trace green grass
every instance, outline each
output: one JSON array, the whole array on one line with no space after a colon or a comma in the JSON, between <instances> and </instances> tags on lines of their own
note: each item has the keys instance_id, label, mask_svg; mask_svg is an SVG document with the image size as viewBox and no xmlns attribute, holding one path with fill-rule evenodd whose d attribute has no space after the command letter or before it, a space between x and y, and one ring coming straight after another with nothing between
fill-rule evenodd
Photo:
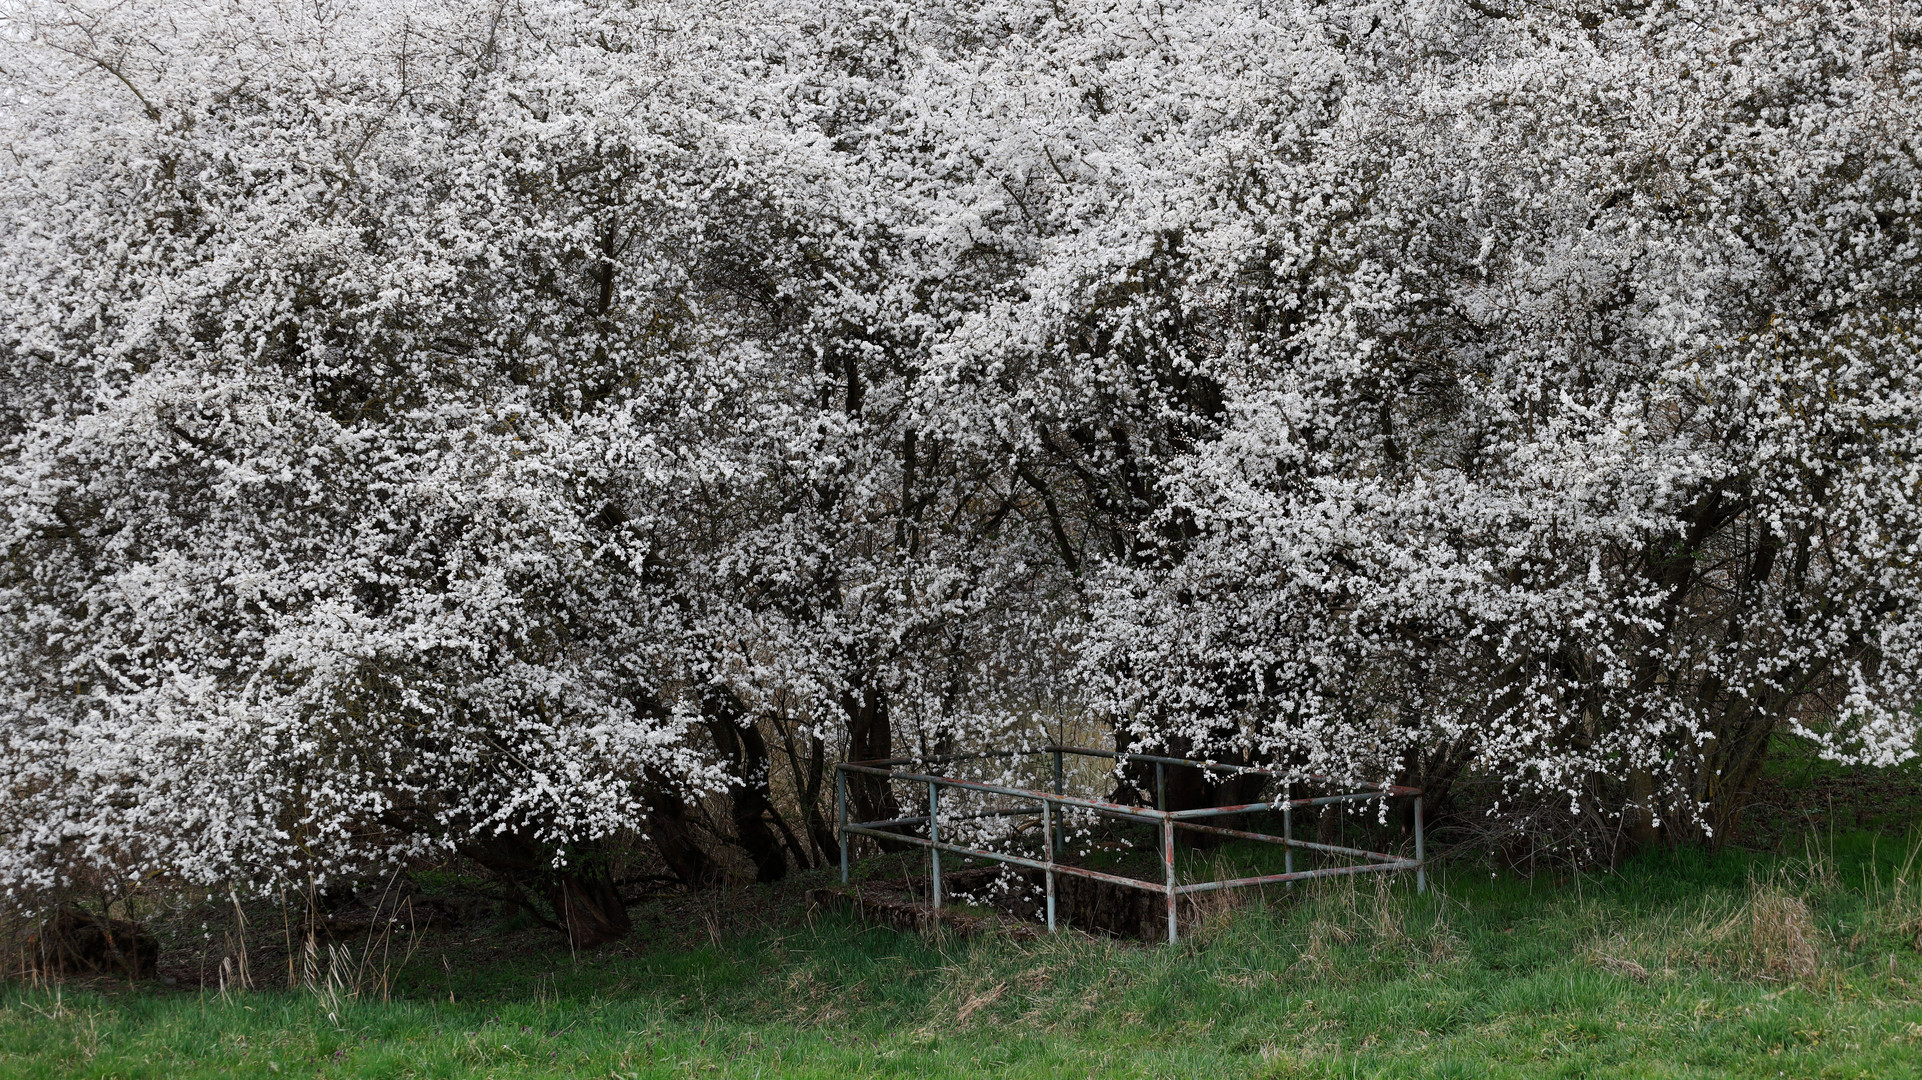
<instances>
[{"instance_id":1,"label":"green grass","mask_svg":"<svg viewBox=\"0 0 1922 1080\"><path fill-rule=\"evenodd\" d=\"M0 1075L7 1077L678 1077L682 1076L1341 1077L1908 1077L1922 1075L1922 960L1912 948L1922 910L1922 862L1904 863L1902 845L1856 835L1807 858L1671 855L1644 859L1615 874L1549 883L1458 871L1444 877L1444 897L1413 897L1406 883L1341 882L1216 912L1180 947L1149 947L1069 935L1032 942L928 940L795 909L766 928L689 943L647 925L629 951L576 957L550 946L487 960L429 943L396 979L391 1001L369 994L330 1007L311 992L210 993L10 986L0 992Z\"/></svg>"}]
</instances>

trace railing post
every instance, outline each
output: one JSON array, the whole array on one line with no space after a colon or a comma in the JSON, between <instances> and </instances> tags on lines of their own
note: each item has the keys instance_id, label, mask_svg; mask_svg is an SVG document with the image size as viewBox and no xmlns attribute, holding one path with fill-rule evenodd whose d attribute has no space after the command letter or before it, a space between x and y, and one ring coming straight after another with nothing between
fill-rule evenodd
<instances>
[{"instance_id":1,"label":"railing post","mask_svg":"<svg viewBox=\"0 0 1922 1080\"><path fill-rule=\"evenodd\" d=\"M940 852L938 848L930 846L929 850L931 875L931 903L933 908L938 909L942 907L942 892ZM938 785L931 780L928 784L929 808L929 830L930 840L939 843L938 823Z\"/></svg>"},{"instance_id":2,"label":"railing post","mask_svg":"<svg viewBox=\"0 0 1922 1080\"><path fill-rule=\"evenodd\" d=\"M847 830L848 821L847 802L847 785L845 769L840 765L836 765L837 811L840 853L840 879L842 884L847 884L849 880L849 842Z\"/></svg>"},{"instance_id":3,"label":"railing post","mask_svg":"<svg viewBox=\"0 0 1922 1080\"><path fill-rule=\"evenodd\" d=\"M1156 770L1156 800L1155 809L1162 811L1167 811L1165 788L1165 763L1157 762L1155 766Z\"/></svg>"},{"instance_id":4,"label":"railing post","mask_svg":"<svg viewBox=\"0 0 1922 1080\"><path fill-rule=\"evenodd\" d=\"M1294 857L1292 821L1292 781L1284 784L1284 802L1283 806L1284 826L1284 839L1291 842L1284 846L1284 873L1294 873ZM1295 884L1292 880L1286 883L1288 889L1292 890Z\"/></svg>"},{"instance_id":5,"label":"railing post","mask_svg":"<svg viewBox=\"0 0 1922 1080\"><path fill-rule=\"evenodd\" d=\"M1047 852L1047 869L1044 873L1045 879L1047 929L1052 935L1056 930L1056 886L1054 870L1054 843L1053 804L1043 799L1043 820L1044 846Z\"/></svg>"},{"instance_id":6,"label":"railing post","mask_svg":"<svg viewBox=\"0 0 1922 1080\"><path fill-rule=\"evenodd\" d=\"M1053 777L1054 793L1059 796L1064 794L1064 764L1063 751L1057 747L1053 752ZM1064 840L1058 829L1054 835L1050 850L1051 855L1060 853L1063 848Z\"/></svg>"},{"instance_id":7,"label":"railing post","mask_svg":"<svg viewBox=\"0 0 1922 1080\"><path fill-rule=\"evenodd\" d=\"M1417 864L1417 893L1424 893L1426 889L1424 831L1423 810L1423 799L1421 795L1416 795L1414 801L1415 852Z\"/></svg>"},{"instance_id":8,"label":"railing post","mask_svg":"<svg viewBox=\"0 0 1922 1080\"><path fill-rule=\"evenodd\" d=\"M1175 856L1175 824L1172 816L1164 816L1162 820L1162 839L1163 855L1166 877L1166 895L1168 942L1173 945L1177 940L1177 902Z\"/></svg>"}]
</instances>

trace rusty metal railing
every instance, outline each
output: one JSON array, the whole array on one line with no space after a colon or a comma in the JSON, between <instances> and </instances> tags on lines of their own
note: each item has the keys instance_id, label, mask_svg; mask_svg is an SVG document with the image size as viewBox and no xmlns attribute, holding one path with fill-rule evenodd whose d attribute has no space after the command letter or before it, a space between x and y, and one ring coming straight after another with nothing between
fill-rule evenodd
<instances>
[{"instance_id":1,"label":"rusty metal railing","mask_svg":"<svg viewBox=\"0 0 1922 1080\"><path fill-rule=\"evenodd\" d=\"M1181 895L1220 890L1352 874L1415 871L1417 892L1426 888L1422 792L1419 788L1382 783L1363 790L1305 798L1292 797L1295 782L1337 786L1329 777L1291 775L1283 771L1206 761L1057 745L1033 750L967 755L966 759L1052 754L1053 791L1020 788L904 769L916 759L894 758L837 764L836 783L842 884L849 881L849 837L861 835L924 847L930 855L931 906L942 907L941 853L946 852L1037 870L1044 875L1046 920L1049 932L1056 930L1055 875L1066 874L1166 895L1168 942L1178 940L1177 903ZM1413 797L1414 858L1294 838L1292 817L1295 809L1402 796ZM1159 829L1163 881L1155 882L1091 869L1059 860L1066 844L1059 821L1070 808L1103 817L1153 825ZM1186 883L1177 881L1174 838L1177 829L1278 844L1285 847L1284 873ZM1169 767L1190 767L1220 774L1268 776L1284 782L1283 798L1274 801L1176 811L1166 810L1166 772ZM1070 755L1155 764L1155 804L1153 809L1065 794L1063 756ZM941 822L1040 815L1042 858L1031 858L941 840ZM867 822L849 821L847 779L850 773L927 786L928 813ZM945 788L1035 803L942 816L940 792ZM1280 836L1201 823L1208 817L1263 812L1281 812L1284 833ZM1296 848L1365 861L1300 871L1293 869ZM907 830L925 825L925 837Z\"/></svg>"}]
</instances>

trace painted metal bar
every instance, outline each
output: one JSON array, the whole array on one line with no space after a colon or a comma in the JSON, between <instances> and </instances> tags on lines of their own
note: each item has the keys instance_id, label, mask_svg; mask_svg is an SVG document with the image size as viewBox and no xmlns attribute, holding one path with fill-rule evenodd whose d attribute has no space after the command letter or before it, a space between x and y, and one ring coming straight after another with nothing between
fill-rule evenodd
<instances>
[{"instance_id":1,"label":"painted metal bar","mask_svg":"<svg viewBox=\"0 0 1922 1080\"><path fill-rule=\"evenodd\" d=\"M1290 848L1299 848L1365 858L1380 862L1400 862L1408 860L1401 856L1345 846L1324 844L1283 836L1202 824L1173 817L1177 828L1283 845ZM872 822L853 823L863 832L898 839L911 839L900 834L881 831L908 825L925 823L929 820L925 815ZM1028 809L1008 809L959 815L943 815L942 819L950 821L998 816L1011 816L1044 813L1042 808ZM1292 863L1292 850L1285 855L1286 862Z\"/></svg>"},{"instance_id":2,"label":"painted metal bar","mask_svg":"<svg viewBox=\"0 0 1922 1080\"><path fill-rule=\"evenodd\" d=\"M923 837L872 830L857 824L849 824L849 831L856 834L869 835L923 847L936 846L947 852L1046 871L1050 864L1043 861L944 842L937 843ZM1057 862L1052 868L1059 873L1105 881L1114 884L1159 893L1165 892L1165 884L1115 875Z\"/></svg>"},{"instance_id":3,"label":"painted metal bar","mask_svg":"<svg viewBox=\"0 0 1922 1080\"><path fill-rule=\"evenodd\" d=\"M1414 821L1416 873L1416 888L1418 894L1426 892L1425 855L1423 809L1423 798L1417 794L1413 803Z\"/></svg>"},{"instance_id":4,"label":"painted metal bar","mask_svg":"<svg viewBox=\"0 0 1922 1080\"><path fill-rule=\"evenodd\" d=\"M930 846L931 898L932 907L937 910L942 907L940 850L939 835L939 784L930 781L928 785L929 813L928 824L930 839L934 843Z\"/></svg>"},{"instance_id":5,"label":"painted metal bar","mask_svg":"<svg viewBox=\"0 0 1922 1080\"><path fill-rule=\"evenodd\" d=\"M1268 875L1197 883L1178 887L1177 891L1184 894L1308 879L1356 874L1389 872L1410 869L1417 865L1411 860L1401 860L1394 864L1382 864L1350 865L1303 871L1292 874Z\"/></svg>"},{"instance_id":6,"label":"painted metal bar","mask_svg":"<svg viewBox=\"0 0 1922 1080\"><path fill-rule=\"evenodd\" d=\"M1292 847L1369 859L1378 862L1409 862L1406 857L1338 845L1329 845L1297 839L1290 842Z\"/></svg>"},{"instance_id":7,"label":"painted metal bar","mask_svg":"<svg viewBox=\"0 0 1922 1080\"><path fill-rule=\"evenodd\" d=\"M943 815L943 821L969 820L992 817L1003 817L1036 815L1042 812L1039 807L1026 807L1024 808L1007 808L958 814L951 813ZM872 828L898 827L925 824L928 820L926 815L905 817L860 823Z\"/></svg>"},{"instance_id":8,"label":"painted metal bar","mask_svg":"<svg viewBox=\"0 0 1922 1080\"><path fill-rule=\"evenodd\" d=\"M1163 856L1166 874L1166 897L1168 942L1173 945L1177 940L1177 896L1175 854L1175 822L1171 817L1162 821L1162 837Z\"/></svg>"},{"instance_id":9,"label":"painted metal bar","mask_svg":"<svg viewBox=\"0 0 1922 1080\"><path fill-rule=\"evenodd\" d=\"M1043 815L1042 819L1044 850L1048 854L1047 861L1048 866L1045 872L1046 918L1048 932L1052 934L1056 931L1056 893L1054 863L1054 833L1052 804L1044 802L1042 806Z\"/></svg>"},{"instance_id":10,"label":"painted metal bar","mask_svg":"<svg viewBox=\"0 0 1922 1080\"><path fill-rule=\"evenodd\" d=\"M1291 774L1285 771L1249 766L1228 765L1210 761L1196 761L1188 759L1060 745L1042 748L1048 751L1056 750L1077 755L1127 760L1148 761L1198 768L1218 773L1236 775L1263 775L1286 779L1290 778L1332 785L1352 784L1356 786L1368 786L1389 794L1410 795L1420 793L1418 788L1387 784L1367 785L1362 782L1340 780L1316 774Z\"/></svg>"},{"instance_id":11,"label":"painted metal bar","mask_svg":"<svg viewBox=\"0 0 1922 1080\"><path fill-rule=\"evenodd\" d=\"M888 768L941 765L978 760L1020 757L1028 755L1048 752L1044 749L989 751L961 754L892 757L877 759L865 759L841 763L845 765Z\"/></svg>"},{"instance_id":12,"label":"painted metal bar","mask_svg":"<svg viewBox=\"0 0 1922 1080\"><path fill-rule=\"evenodd\" d=\"M953 754L933 755L910 759L891 759L910 763L917 761L929 764L1000 758L1017 757L1039 752L1034 750L995 750Z\"/></svg>"},{"instance_id":13,"label":"painted metal bar","mask_svg":"<svg viewBox=\"0 0 1922 1080\"><path fill-rule=\"evenodd\" d=\"M840 767L851 772L856 772L909 782L932 782L954 787L1044 801L1051 800L1060 805L1073 806L1105 813L1111 816L1146 822L1158 822L1164 815L1157 811L1123 805L1101 800L1065 795L1057 796L1045 791L1015 788L973 781L915 773L908 773L870 767L860 764L846 764Z\"/></svg>"},{"instance_id":14,"label":"painted metal bar","mask_svg":"<svg viewBox=\"0 0 1922 1080\"><path fill-rule=\"evenodd\" d=\"M840 879L842 884L847 884L849 880L849 848L847 832L848 825L847 782L846 772L840 767L836 768L836 778L840 852Z\"/></svg>"},{"instance_id":15,"label":"painted metal bar","mask_svg":"<svg viewBox=\"0 0 1922 1080\"><path fill-rule=\"evenodd\" d=\"M1157 761L1155 767L1156 782L1155 809L1163 812L1167 811L1165 764Z\"/></svg>"},{"instance_id":16,"label":"painted metal bar","mask_svg":"<svg viewBox=\"0 0 1922 1080\"><path fill-rule=\"evenodd\" d=\"M1286 846L1284 854L1284 867L1286 872L1290 874L1294 873L1294 854L1292 846L1293 835L1292 820L1292 804L1293 785L1291 781L1284 786L1283 818L1284 822L1284 842ZM1286 886L1292 890L1294 881L1290 880Z\"/></svg>"},{"instance_id":17,"label":"painted metal bar","mask_svg":"<svg viewBox=\"0 0 1922 1080\"><path fill-rule=\"evenodd\" d=\"M1174 887L1178 894L1359 873L1386 872L1416 868L1418 864L1412 860L1398 859L1393 862L1351 865L1272 875L1201 883ZM870 835L926 847L937 847L942 851L1046 871L1050 869L1050 863L944 842L934 842L922 837L883 832L851 824L848 828L851 833ZM1055 872L1110 882L1117 885L1166 894L1169 884L1128 878L1064 864L1054 864L1052 868Z\"/></svg>"},{"instance_id":18,"label":"painted metal bar","mask_svg":"<svg viewBox=\"0 0 1922 1080\"><path fill-rule=\"evenodd\" d=\"M1207 807L1191 810L1171 812L1171 816L1186 819L1273 810L1278 808L1273 801L1217 807ZM1389 793L1372 791L1292 800L1291 805L1295 807L1316 806L1333 803L1364 801L1389 797Z\"/></svg>"},{"instance_id":19,"label":"painted metal bar","mask_svg":"<svg viewBox=\"0 0 1922 1080\"><path fill-rule=\"evenodd\" d=\"M927 782L973 790L1039 800L1051 799L1059 804L1080 807L1144 822L1155 822L1166 816L1195 818L1272 810L1277 808L1272 801L1170 812L1157 809L1149 810L1105 801L1009 787L959 779L873 768L858 764L845 764L840 769L913 782ZM1382 790L1292 800L1290 806L1314 806L1332 803L1378 799L1393 795L1394 791Z\"/></svg>"},{"instance_id":20,"label":"painted metal bar","mask_svg":"<svg viewBox=\"0 0 1922 1080\"><path fill-rule=\"evenodd\" d=\"M1364 858L1379 862L1407 862L1406 857L1335 845L1329 845L1260 833L1198 824L1177 820L1176 827L1184 829L1284 845L1319 851Z\"/></svg>"}]
</instances>

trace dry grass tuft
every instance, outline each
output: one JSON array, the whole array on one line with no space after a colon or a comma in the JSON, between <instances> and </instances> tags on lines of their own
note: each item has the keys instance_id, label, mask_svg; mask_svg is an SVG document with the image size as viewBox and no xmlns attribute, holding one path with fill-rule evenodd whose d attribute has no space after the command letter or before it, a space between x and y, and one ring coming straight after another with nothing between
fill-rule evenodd
<instances>
[{"instance_id":1,"label":"dry grass tuft","mask_svg":"<svg viewBox=\"0 0 1922 1080\"><path fill-rule=\"evenodd\" d=\"M1240 911L1260 902L1261 896L1256 891L1236 889L1221 889L1208 892L1190 894L1182 900L1182 935L1194 947L1205 947L1218 939L1230 929ZM1216 880L1236 876L1233 868L1226 866L1217 858L1210 875Z\"/></svg>"},{"instance_id":2,"label":"dry grass tuft","mask_svg":"<svg viewBox=\"0 0 1922 1080\"><path fill-rule=\"evenodd\" d=\"M1589 966L1639 982L1646 982L1651 976L1649 964L1655 962L1655 954L1661 952L1661 943L1640 934L1634 941L1623 933L1613 932L1589 942L1579 952ZM1592 925L1601 922L1596 911L1581 905L1565 909L1572 920ZM1668 937L1658 933L1657 938Z\"/></svg>"},{"instance_id":3,"label":"dry grass tuft","mask_svg":"<svg viewBox=\"0 0 1922 1080\"><path fill-rule=\"evenodd\" d=\"M1400 949L1408 944L1409 936L1406 931L1404 910L1391 891L1391 882L1387 875L1377 874L1372 877L1372 884L1366 910L1369 928L1379 949Z\"/></svg>"},{"instance_id":4,"label":"dry grass tuft","mask_svg":"<svg viewBox=\"0 0 1922 1080\"><path fill-rule=\"evenodd\" d=\"M1821 932L1815 924L1812 911L1804 899L1771 889L1761 889L1751 900L1749 907L1750 943L1767 970L1788 978L1812 979L1821 971L1821 956L1817 945Z\"/></svg>"},{"instance_id":5,"label":"dry grass tuft","mask_svg":"<svg viewBox=\"0 0 1922 1080\"><path fill-rule=\"evenodd\" d=\"M1747 901L1705 935L1712 942L1734 950L1731 958L1738 966L1772 979L1809 982L1823 974L1822 934L1808 901L1773 882L1755 884Z\"/></svg>"},{"instance_id":6,"label":"dry grass tuft","mask_svg":"<svg viewBox=\"0 0 1922 1080\"><path fill-rule=\"evenodd\" d=\"M1411 918L1411 897L1394 889L1394 883L1384 875L1363 880L1353 875L1317 881L1305 901L1309 914L1300 953L1291 968L1295 977L1342 981L1360 977L1364 969L1384 965L1414 967L1446 965L1466 955L1462 940L1448 921L1446 901L1434 913Z\"/></svg>"},{"instance_id":7,"label":"dry grass tuft","mask_svg":"<svg viewBox=\"0 0 1922 1080\"><path fill-rule=\"evenodd\" d=\"M1650 973L1643 965L1635 961L1597 950L1591 950L1589 956L1591 963L1605 970L1621 975L1639 982L1646 981Z\"/></svg>"},{"instance_id":8,"label":"dry grass tuft","mask_svg":"<svg viewBox=\"0 0 1922 1080\"><path fill-rule=\"evenodd\" d=\"M992 1004L1000 999L1007 989L1007 983L999 981L981 993L969 997L959 1008L956 1015L957 1024L965 1026L973 1014L983 1008Z\"/></svg>"}]
</instances>

